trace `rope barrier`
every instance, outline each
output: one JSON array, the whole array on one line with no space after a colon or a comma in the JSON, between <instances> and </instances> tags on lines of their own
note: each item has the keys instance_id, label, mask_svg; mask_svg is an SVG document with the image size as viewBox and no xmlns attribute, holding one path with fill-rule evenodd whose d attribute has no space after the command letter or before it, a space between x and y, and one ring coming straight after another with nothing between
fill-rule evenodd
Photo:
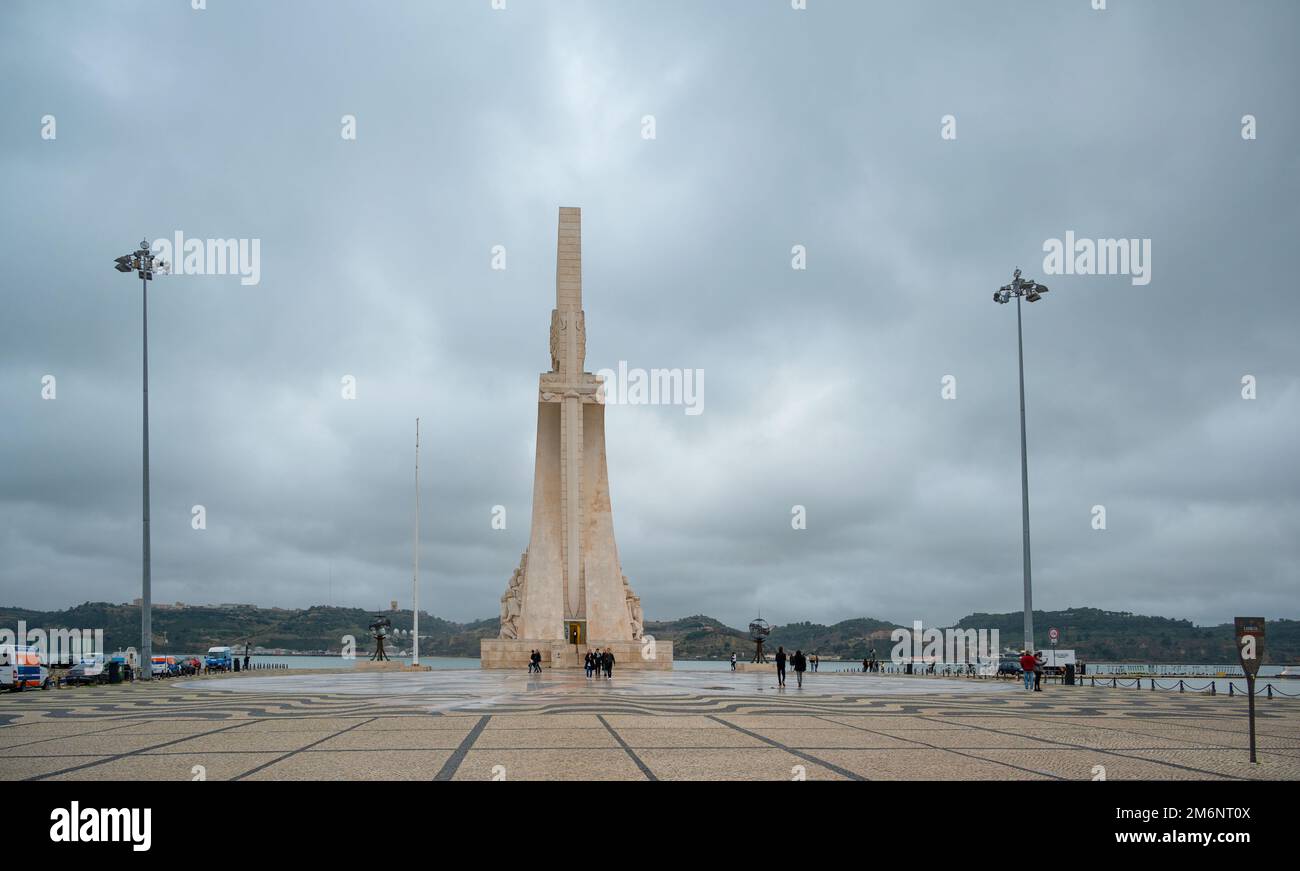
<instances>
[{"instance_id":1,"label":"rope barrier","mask_svg":"<svg viewBox=\"0 0 1300 871\"><path fill-rule=\"evenodd\" d=\"M1217 695L1217 681L1211 679L1201 686L1195 686L1184 679L1179 679L1176 683L1166 686L1154 678L1149 678L1149 691L1176 691L1180 693L1204 693L1210 695ZM1276 697L1287 698L1300 698L1300 692L1289 693L1269 682L1256 688L1255 695L1272 699ZM1111 677L1109 688L1125 688L1131 685L1125 679ZM1236 686L1234 681L1228 680L1228 694L1231 698L1246 691ZM1138 688L1142 687L1143 678L1133 678L1131 686ZM1096 677L1090 678L1092 688L1098 686ZM1101 685L1104 689L1107 685L1103 677Z\"/></svg>"},{"instance_id":2,"label":"rope barrier","mask_svg":"<svg viewBox=\"0 0 1300 871\"><path fill-rule=\"evenodd\" d=\"M1188 680L1181 678L1167 686L1158 678L1150 677L1149 691L1176 691L1180 693L1202 693L1214 696L1218 694L1217 680L1211 678L1202 686L1194 686ZM914 670L910 677L964 677L982 680L1000 680L1004 675L973 674L963 669L950 667L934 673L919 669ZM1270 682L1256 688L1256 695L1268 698L1300 698L1300 692L1288 693ZM1109 680L1109 688L1143 688L1143 677L1123 678L1111 676ZM873 674L908 676L906 668L881 665ZM1099 687L1097 675L1076 675L1076 685ZM1238 688L1233 680L1227 680L1228 696L1233 697L1245 691ZM257 668L288 668L286 664L252 665L249 670ZM1046 680L1055 680L1061 685L1066 685L1064 675L1045 675ZM834 673L863 673L859 667L848 669L836 669ZM1104 689L1107 685L1107 678L1103 676L1100 684Z\"/></svg>"}]
</instances>

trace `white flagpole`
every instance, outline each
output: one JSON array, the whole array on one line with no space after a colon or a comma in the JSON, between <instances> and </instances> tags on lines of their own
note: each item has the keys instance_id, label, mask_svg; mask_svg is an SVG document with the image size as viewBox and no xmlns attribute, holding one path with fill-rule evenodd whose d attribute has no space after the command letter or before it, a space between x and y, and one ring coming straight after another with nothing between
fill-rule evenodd
<instances>
[{"instance_id":1,"label":"white flagpole","mask_svg":"<svg viewBox=\"0 0 1300 871\"><path fill-rule=\"evenodd\" d=\"M413 665L419 665L418 600L420 515L419 504L419 417L416 421L415 467L415 517L414 540L413 608Z\"/></svg>"}]
</instances>

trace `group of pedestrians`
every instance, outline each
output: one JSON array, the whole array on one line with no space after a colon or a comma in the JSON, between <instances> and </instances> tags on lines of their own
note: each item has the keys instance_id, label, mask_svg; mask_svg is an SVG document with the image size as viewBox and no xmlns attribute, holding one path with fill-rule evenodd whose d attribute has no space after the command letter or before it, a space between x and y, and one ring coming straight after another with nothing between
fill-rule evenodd
<instances>
[{"instance_id":1,"label":"group of pedestrians","mask_svg":"<svg viewBox=\"0 0 1300 871\"><path fill-rule=\"evenodd\" d=\"M877 657L877 653L875 648L871 648L868 653L864 658L862 662L862 670L864 673L869 672L879 672L881 669L881 664Z\"/></svg>"},{"instance_id":2,"label":"group of pedestrians","mask_svg":"<svg viewBox=\"0 0 1300 871\"><path fill-rule=\"evenodd\" d=\"M786 672L787 662L796 673L797 686L801 688L804 672L808 669L809 659L799 649L792 655L788 655L784 650L783 646L779 646L775 658L777 668L778 686L782 688L786 687Z\"/></svg>"},{"instance_id":3,"label":"group of pedestrians","mask_svg":"<svg viewBox=\"0 0 1300 871\"><path fill-rule=\"evenodd\" d=\"M616 660L611 648L606 647L603 651L589 649L586 653L584 659L584 668L587 678L604 676L606 678L612 678L613 668ZM529 658L528 673L542 674L542 656L539 650L532 650Z\"/></svg>"},{"instance_id":4,"label":"group of pedestrians","mask_svg":"<svg viewBox=\"0 0 1300 871\"><path fill-rule=\"evenodd\" d=\"M615 662L615 658L611 648L607 647L604 651L594 650L588 650L585 656L584 662L586 677L600 677L603 671L604 678L612 678L612 673Z\"/></svg>"}]
</instances>

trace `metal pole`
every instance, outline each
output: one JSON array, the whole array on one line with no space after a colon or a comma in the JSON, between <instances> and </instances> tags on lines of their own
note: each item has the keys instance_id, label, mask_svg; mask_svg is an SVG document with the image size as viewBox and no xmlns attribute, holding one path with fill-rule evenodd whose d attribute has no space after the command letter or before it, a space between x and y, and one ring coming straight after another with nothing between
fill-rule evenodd
<instances>
[{"instance_id":1,"label":"metal pole","mask_svg":"<svg viewBox=\"0 0 1300 871\"><path fill-rule=\"evenodd\" d=\"M1029 509L1029 502L1027 478L1027 458L1023 356L1023 343L1021 321L1021 299L1017 295L1017 331L1018 345L1021 454L1022 488L1023 562L1024 588L1024 629L1026 650L1032 653L1035 649L1032 608Z\"/></svg>"},{"instance_id":2,"label":"metal pole","mask_svg":"<svg viewBox=\"0 0 1300 871\"><path fill-rule=\"evenodd\" d=\"M151 680L151 566L150 521L149 449L148 360L147 319L147 280L142 278L143 368L143 481L142 485L143 507L142 552L143 557L141 630L142 634L141 679Z\"/></svg>"},{"instance_id":3,"label":"metal pole","mask_svg":"<svg viewBox=\"0 0 1300 871\"><path fill-rule=\"evenodd\" d=\"M420 515L419 484L419 419L417 416L416 423L415 466L415 517L414 542L413 608L413 665L419 665L418 602L419 548Z\"/></svg>"},{"instance_id":4,"label":"metal pole","mask_svg":"<svg viewBox=\"0 0 1300 871\"><path fill-rule=\"evenodd\" d=\"M1249 721L1250 759L1250 763L1257 763L1256 746L1255 715L1255 676L1250 674L1246 674L1249 701L1248 706Z\"/></svg>"}]
</instances>

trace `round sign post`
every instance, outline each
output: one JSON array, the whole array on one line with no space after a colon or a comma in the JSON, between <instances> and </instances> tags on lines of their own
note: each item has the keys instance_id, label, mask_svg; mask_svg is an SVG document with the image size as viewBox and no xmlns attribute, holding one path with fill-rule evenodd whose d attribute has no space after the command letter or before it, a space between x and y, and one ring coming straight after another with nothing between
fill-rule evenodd
<instances>
[{"instance_id":1,"label":"round sign post","mask_svg":"<svg viewBox=\"0 0 1300 871\"><path fill-rule=\"evenodd\" d=\"M1054 627L1049 629L1048 635L1050 643L1053 648L1056 646L1060 634L1057 628Z\"/></svg>"},{"instance_id":2,"label":"round sign post","mask_svg":"<svg viewBox=\"0 0 1300 871\"><path fill-rule=\"evenodd\" d=\"M1265 618L1253 617L1235 617L1234 626L1239 660L1247 682L1249 730L1250 763L1257 763L1256 748L1255 713L1255 681L1264 652Z\"/></svg>"}]
</instances>

